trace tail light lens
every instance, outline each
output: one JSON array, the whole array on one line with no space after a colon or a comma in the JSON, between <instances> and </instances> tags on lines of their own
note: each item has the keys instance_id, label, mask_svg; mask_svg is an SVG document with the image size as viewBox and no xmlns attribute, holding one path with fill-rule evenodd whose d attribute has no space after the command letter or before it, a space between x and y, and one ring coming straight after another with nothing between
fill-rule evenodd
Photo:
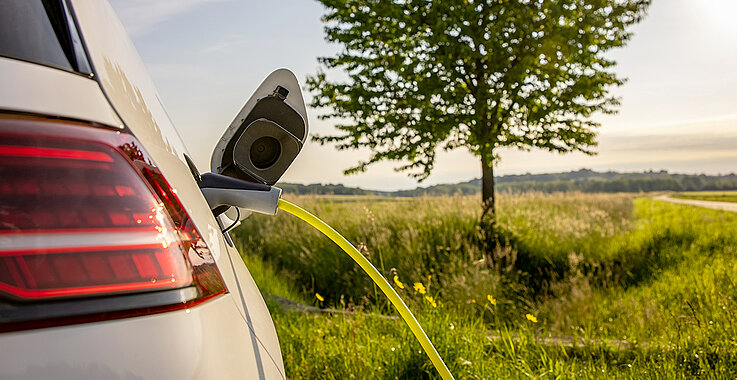
<instances>
[{"instance_id":1,"label":"tail light lens","mask_svg":"<svg viewBox=\"0 0 737 380\"><path fill-rule=\"evenodd\" d=\"M173 307L186 307L225 292L225 287L209 249L182 206L177 195L133 136L77 123L24 118L0 117L0 263L0 296L10 303L55 302L84 298L160 292L188 288L193 297L186 297ZM171 310L173 305L148 305L145 312L156 312L156 306L169 306L160 310Z\"/></svg>"}]
</instances>

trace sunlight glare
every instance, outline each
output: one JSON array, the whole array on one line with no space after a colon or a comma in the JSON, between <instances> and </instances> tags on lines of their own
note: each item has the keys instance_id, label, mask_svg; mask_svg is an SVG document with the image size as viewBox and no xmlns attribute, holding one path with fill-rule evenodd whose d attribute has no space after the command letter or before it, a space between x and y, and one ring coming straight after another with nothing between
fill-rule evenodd
<instances>
[{"instance_id":1,"label":"sunlight glare","mask_svg":"<svg viewBox=\"0 0 737 380\"><path fill-rule=\"evenodd\" d=\"M701 0L699 3L703 6L708 18L707 22L712 23L714 27L731 34L737 34L737 0Z\"/></svg>"}]
</instances>

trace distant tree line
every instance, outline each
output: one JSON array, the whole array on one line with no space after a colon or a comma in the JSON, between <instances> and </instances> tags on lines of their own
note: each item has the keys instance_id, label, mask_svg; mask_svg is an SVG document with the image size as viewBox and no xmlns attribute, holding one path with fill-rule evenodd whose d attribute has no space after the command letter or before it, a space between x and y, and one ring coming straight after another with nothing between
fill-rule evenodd
<instances>
[{"instance_id":1,"label":"distant tree line","mask_svg":"<svg viewBox=\"0 0 737 380\"><path fill-rule=\"evenodd\" d=\"M341 184L311 184L307 185L301 184L281 183L276 185L288 194L310 195L376 195L377 191L366 190L358 188L348 187Z\"/></svg>"},{"instance_id":2,"label":"distant tree line","mask_svg":"<svg viewBox=\"0 0 737 380\"><path fill-rule=\"evenodd\" d=\"M737 178L725 179L702 178L697 176L686 176L679 178L633 178L574 180L562 180L547 182L537 182L531 181L507 183L499 187L499 191L512 192L538 191L546 193L576 191L590 193L641 192L664 191L698 191L721 190L737 190Z\"/></svg>"},{"instance_id":3,"label":"distant tree line","mask_svg":"<svg viewBox=\"0 0 737 380\"><path fill-rule=\"evenodd\" d=\"M496 178L498 192L522 192L535 191L547 193L579 191L589 193L602 192L606 193L623 192L678 191L716 191L737 190L737 174L713 175L672 174L665 171L650 171L638 173L598 172L587 169L582 169L577 171L558 173L511 175ZM402 197L450 195L472 195L481 192L481 179L475 179L470 181L454 184L442 184L408 190L389 192L375 191L330 184L325 185L319 184L304 185L298 184L278 184L286 193L295 194L369 195Z\"/></svg>"}]
</instances>

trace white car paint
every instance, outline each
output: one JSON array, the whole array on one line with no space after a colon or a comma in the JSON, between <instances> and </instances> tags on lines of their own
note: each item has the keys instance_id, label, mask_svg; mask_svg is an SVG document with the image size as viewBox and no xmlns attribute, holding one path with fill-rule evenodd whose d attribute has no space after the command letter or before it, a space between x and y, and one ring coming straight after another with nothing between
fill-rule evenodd
<instances>
[{"instance_id":1,"label":"white car paint","mask_svg":"<svg viewBox=\"0 0 737 380\"><path fill-rule=\"evenodd\" d=\"M123 128L123 124L102 93L96 81L53 68L7 58L0 57L0 100L2 108L24 112L39 113L95 122L113 127Z\"/></svg>"},{"instance_id":2,"label":"white car paint","mask_svg":"<svg viewBox=\"0 0 737 380\"><path fill-rule=\"evenodd\" d=\"M191 309L136 318L2 334L0 338L0 379L245 379L269 379L282 378L282 371L246 326L232 302L224 296Z\"/></svg>"}]
</instances>

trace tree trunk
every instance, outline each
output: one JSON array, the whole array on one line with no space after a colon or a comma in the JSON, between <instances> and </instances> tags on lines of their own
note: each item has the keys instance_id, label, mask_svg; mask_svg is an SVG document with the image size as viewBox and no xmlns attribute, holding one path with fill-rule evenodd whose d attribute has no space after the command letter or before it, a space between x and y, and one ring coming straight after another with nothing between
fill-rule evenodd
<instances>
[{"instance_id":1,"label":"tree trunk","mask_svg":"<svg viewBox=\"0 0 737 380\"><path fill-rule=\"evenodd\" d=\"M495 198L492 153L486 155L482 155L482 175L481 179L482 185L482 214L479 222L481 235L481 239L483 246L483 250L490 254L496 248L497 242L495 227Z\"/></svg>"},{"instance_id":2,"label":"tree trunk","mask_svg":"<svg viewBox=\"0 0 737 380\"><path fill-rule=\"evenodd\" d=\"M481 178L482 186L482 204L483 210L482 215L482 219L489 217L493 218L495 211L495 189L493 169L493 160L490 153L489 155L482 155L482 174Z\"/></svg>"}]
</instances>

